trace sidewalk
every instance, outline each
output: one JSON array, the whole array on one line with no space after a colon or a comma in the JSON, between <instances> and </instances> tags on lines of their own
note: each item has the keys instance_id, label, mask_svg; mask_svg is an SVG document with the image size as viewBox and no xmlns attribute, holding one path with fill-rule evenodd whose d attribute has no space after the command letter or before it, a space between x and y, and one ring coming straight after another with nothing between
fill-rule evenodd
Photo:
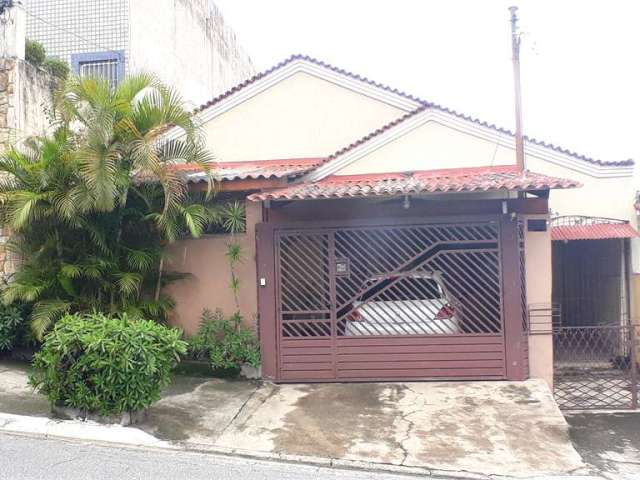
<instances>
[{"instance_id":1,"label":"sidewalk","mask_svg":"<svg viewBox=\"0 0 640 480\"><path fill-rule=\"evenodd\" d=\"M49 406L27 387L25 368L0 363L0 410L9 414L0 415L0 430L157 448L184 449L249 456L259 458L433 475L455 475L465 478L485 478L489 475L522 478L546 475L585 474L584 464L569 439L567 426L544 383L535 381L520 383L496 382L276 385L237 381L180 377L163 394L163 399L150 409L147 420L136 428L46 419Z\"/></svg>"}]
</instances>

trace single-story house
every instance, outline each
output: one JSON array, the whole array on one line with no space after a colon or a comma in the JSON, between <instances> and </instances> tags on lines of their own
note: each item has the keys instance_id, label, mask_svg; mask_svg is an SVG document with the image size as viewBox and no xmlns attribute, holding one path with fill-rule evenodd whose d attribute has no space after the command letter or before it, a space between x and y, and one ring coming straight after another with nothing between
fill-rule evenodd
<instances>
[{"instance_id":1,"label":"single-story house","mask_svg":"<svg viewBox=\"0 0 640 480\"><path fill-rule=\"evenodd\" d=\"M618 223L616 246L621 273L631 265L622 261L636 229L632 161L604 162L529 137L525 142L526 170L517 168L513 133L309 57L295 55L203 105L196 113L216 162L219 194L245 202L247 231L236 236L245 258L234 270L239 282L237 301L245 322L255 328L261 340L264 378L279 382L453 379L523 379L534 376L553 382L552 304L565 301L563 290L551 282L554 269L560 278L562 266L557 264L577 237L571 216L608 219L599 221L598 241L607 241ZM228 234L213 234L172 245L169 269L192 273L190 278L167 287L178 302L172 321L190 334L196 332L202 310L219 308L229 314L238 308L229 282ZM194 189L203 187L204 173L187 167L181 172ZM537 335L531 335L530 307L534 305ZM558 227L565 227L565 237L549 224L551 211ZM178 137L182 132L171 130L166 138Z\"/></svg>"}]
</instances>

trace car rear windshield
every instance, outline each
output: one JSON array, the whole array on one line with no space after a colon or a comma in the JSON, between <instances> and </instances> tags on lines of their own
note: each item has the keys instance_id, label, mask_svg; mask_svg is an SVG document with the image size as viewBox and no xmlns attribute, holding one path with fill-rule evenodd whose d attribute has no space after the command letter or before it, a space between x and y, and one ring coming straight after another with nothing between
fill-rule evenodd
<instances>
[{"instance_id":1,"label":"car rear windshield","mask_svg":"<svg viewBox=\"0 0 640 480\"><path fill-rule=\"evenodd\" d=\"M391 277L386 279L374 281L369 284L370 285L361 296L359 300L390 301L417 300L427 300L442 299L444 296L442 289L436 280L430 278L410 277Z\"/></svg>"}]
</instances>

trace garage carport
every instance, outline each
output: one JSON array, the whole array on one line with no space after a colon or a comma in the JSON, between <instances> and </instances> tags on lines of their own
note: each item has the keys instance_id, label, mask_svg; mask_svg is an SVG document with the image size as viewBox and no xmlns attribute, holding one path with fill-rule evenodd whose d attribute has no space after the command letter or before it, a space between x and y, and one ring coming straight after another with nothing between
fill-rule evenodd
<instances>
[{"instance_id":1,"label":"garage carport","mask_svg":"<svg viewBox=\"0 0 640 480\"><path fill-rule=\"evenodd\" d=\"M266 201L265 222L257 226L260 332L263 355L263 377L280 382L457 379L500 379L521 380L528 377L528 353L524 239L529 227L527 215L547 215L548 189L575 186L572 182L514 170L510 167L480 169L466 169L442 172L417 172L372 178L337 177L250 196L251 201ZM530 228L539 230L539 222Z\"/></svg>"},{"instance_id":2,"label":"garage carport","mask_svg":"<svg viewBox=\"0 0 640 480\"><path fill-rule=\"evenodd\" d=\"M554 391L559 407L566 409L634 409L638 408L637 333L632 323L634 317L631 311L631 240L639 234L626 220L583 216L559 216L550 221L553 244L553 300L557 317L554 332Z\"/></svg>"}]
</instances>

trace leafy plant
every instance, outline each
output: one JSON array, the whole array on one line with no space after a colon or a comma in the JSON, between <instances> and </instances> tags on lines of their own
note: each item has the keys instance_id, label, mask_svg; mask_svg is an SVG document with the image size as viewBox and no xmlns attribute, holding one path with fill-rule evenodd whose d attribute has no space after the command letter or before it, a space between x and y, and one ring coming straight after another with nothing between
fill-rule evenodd
<instances>
[{"instance_id":1,"label":"leafy plant","mask_svg":"<svg viewBox=\"0 0 640 480\"><path fill-rule=\"evenodd\" d=\"M10 247L23 261L13 280L2 292L2 300L7 304L17 301L32 303L31 327L39 340L65 313L100 311L112 313L124 311L136 316L164 320L175 304L171 298L161 295L162 286L181 277L163 270L163 250L167 244L187 235L199 237L215 214L204 202L189 196L186 184L173 167L182 163L194 163L207 172L210 158L191 116L176 93L151 75L137 75L124 80L114 89L107 80L71 77L56 95L54 114L58 127L53 136L33 139L19 149L11 149L0 157L0 218L16 235ZM171 126L182 129L184 136L177 140L159 141L162 133Z\"/></svg>"},{"instance_id":2,"label":"leafy plant","mask_svg":"<svg viewBox=\"0 0 640 480\"><path fill-rule=\"evenodd\" d=\"M236 234L246 231L246 213L244 205L237 201L226 204L216 212L216 220L231 237L231 241L227 245L227 256L229 263L231 275L230 287L234 296L234 300L238 316L240 308L239 299L240 281L236 273L236 268L238 264L242 262L243 253L241 245L236 241Z\"/></svg>"},{"instance_id":3,"label":"leafy plant","mask_svg":"<svg viewBox=\"0 0 640 480\"><path fill-rule=\"evenodd\" d=\"M68 78L70 71L69 65L64 61L57 58L49 57L44 61L43 66L46 70L54 76L62 80L66 80Z\"/></svg>"},{"instance_id":4,"label":"leafy plant","mask_svg":"<svg viewBox=\"0 0 640 480\"><path fill-rule=\"evenodd\" d=\"M5 306L0 304L0 351L7 351L12 349L18 340L20 335L23 322L22 310L18 306L11 305Z\"/></svg>"},{"instance_id":5,"label":"leafy plant","mask_svg":"<svg viewBox=\"0 0 640 480\"><path fill-rule=\"evenodd\" d=\"M46 57L46 53L45 49L43 45L37 41L27 39L25 45L25 59L32 64L36 66L41 66L45 61Z\"/></svg>"},{"instance_id":6,"label":"leafy plant","mask_svg":"<svg viewBox=\"0 0 640 480\"><path fill-rule=\"evenodd\" d=\"M260 352L258 340L252 331L242 326L242 317L237 313L226 319L221 309L214 312L205 309L202 315L200 327L198 333L189 340L189 351L193 358L209 360L213 369L238 369L244 364L249 364L256 367L260 365Z\"/></svg>"},{"instance_id":7,"label":"leafy plant","mask_svg":"<svg viewBox=\"0 0 640 480\"><path fill-rule=\"evenodd\" d=\"M41 393L47 396L52 404L76 408L107 415L144 409L160 399L161 389L170 383L172 370L186 351L187 345L181 338L182 334L180 330L168 328L151 321L137 319L124 314L112 317L99 313L66 315L47 336L40 352L36 354L33 364L34 372L30 377L30 383Z\"/></svg>"},{"instance_id":8,"label":"leafy plant","mask_svg":"<svg viewBox=\"0 0 640 480\"><path fill-rule=\"evenodd\" d=\"M211 347L210 358L211 364L214 369L222 369L239 368L244 364L248 364L257 367L260 365L261 360L258 342L252 331L244 328L236 330L227 330L222 340L216 343Z\"/></svg>"}]
</instances>

